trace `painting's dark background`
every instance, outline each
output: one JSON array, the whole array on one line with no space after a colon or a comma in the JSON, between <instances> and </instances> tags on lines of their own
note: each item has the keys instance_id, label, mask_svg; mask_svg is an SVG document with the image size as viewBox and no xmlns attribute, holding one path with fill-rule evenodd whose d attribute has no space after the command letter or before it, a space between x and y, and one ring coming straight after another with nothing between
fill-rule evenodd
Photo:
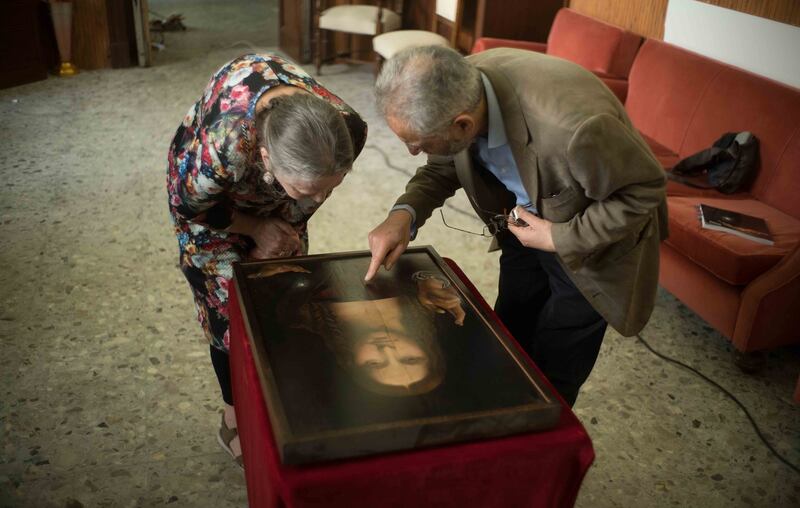
<instances>
[{"instance_id":1,"label":"painting's dark background","mask_svg":"<svg viewBox=\"0 0 800 508\"><path fill-rule=\"evenodd\" d=\"M449 314L433 314L446 367L446 374L443 383L427 394L404 397L389 397L368 392L353 381L350 374L338 365L333 354L319 335L309 330L287 329L282 325L308 297L324 285L333 286L338 301L364 300L406 295L416 297L416 286L410 276L419 269L442 273L427 253L406 253L389 272L382 270L369 286L362 283L370 258L362 256L332 261L307 260L295 263L311 271L312 275L288 273L257 279L246 279L249 292L288 423L296 436L369 424L507 408L541 400L534 388L501 344L467 302L463 305L467 314L463 326L456 326Z\"/></svg>"}]
</instances>

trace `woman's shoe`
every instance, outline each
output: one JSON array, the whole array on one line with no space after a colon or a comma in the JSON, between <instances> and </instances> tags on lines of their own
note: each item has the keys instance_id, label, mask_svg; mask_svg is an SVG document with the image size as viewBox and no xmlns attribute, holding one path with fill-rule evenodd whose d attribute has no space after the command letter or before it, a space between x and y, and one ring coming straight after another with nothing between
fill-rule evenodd
<instances>
[{"instance_id":1,"label":"woman's shoe","mask_svg":"<svg viewBox=\"0 0 800 508\"><path fill-rule=\"evenodd\" d=\"M235 455L229 444L237 437L238 433L237 428L230 429L226 424L224 414L222 416L221 425L217 435L217 438L220 445L225 451L229 453L239 467L244 469L242 455Z\"/></svg>"}]
</instances>

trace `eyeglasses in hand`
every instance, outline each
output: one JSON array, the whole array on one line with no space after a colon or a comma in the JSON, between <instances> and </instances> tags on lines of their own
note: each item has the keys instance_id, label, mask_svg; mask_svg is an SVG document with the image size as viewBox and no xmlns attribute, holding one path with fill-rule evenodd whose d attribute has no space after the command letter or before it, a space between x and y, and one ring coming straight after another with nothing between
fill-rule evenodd
<instances>
[{"instance_id":1,"label":"eyeglasses in hand","mask_svg":"<svg viewBox=\"0 0 800 508\"><path fill-rule=\"evenodd\" d=\"M480 233L475 232L459 228L448 224L445 219L444 214L442 209L439 210L443 224L448 228L474 235L491 238L508 229L509 224L522 227L527 226L527 223L519 217L515 210L512 210L511 214L502 213L491 212L476 206L476 207L490 217L488 222Z\"/></svg>"}]
</instances>

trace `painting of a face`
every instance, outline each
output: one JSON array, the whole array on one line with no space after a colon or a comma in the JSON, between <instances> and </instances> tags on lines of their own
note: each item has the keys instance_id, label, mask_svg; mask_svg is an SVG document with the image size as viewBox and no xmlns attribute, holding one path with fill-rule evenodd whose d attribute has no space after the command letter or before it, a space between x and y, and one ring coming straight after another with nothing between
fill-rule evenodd
<instances>
[{"instance_id":1,"label":"painting of a face","mask_svg":"<svg viewBox=\"0 0 800 508\"><path fill-rule=\"evenodd\" d=\"M426 378L429 374L429 357L419 344L410 337L401 319L400 298L387 298L378 300L335 303L330 305L333 312L354 342L352 351L355 368L376 382L386 385L408 387Z\"/></svg>"},{"instance_id":2,"label":"painting of a face","mask_svg":"<svg viewBox=\"0 0 800 508\"><path fill-rule=\"evenodd\" d=\"M534 381L538 375L527 369L498 325L494 328L482 307L475 304L469 291L430 249L412 248L402 255L390 270L382 270L368 285L363 278L370 261L369 253L309 256L236 265L236 285L242 294L254 357L284 463L296 464L501 435L553 425L558 421L561 406Z\"/></svg>"}]
</instances>

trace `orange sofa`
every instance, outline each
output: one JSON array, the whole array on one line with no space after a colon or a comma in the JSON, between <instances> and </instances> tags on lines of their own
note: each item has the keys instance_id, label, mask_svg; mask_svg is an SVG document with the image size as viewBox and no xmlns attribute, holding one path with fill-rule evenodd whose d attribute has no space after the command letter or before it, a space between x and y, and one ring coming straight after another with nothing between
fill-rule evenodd
<instances>
[{"instance_id":1,"label":"orange sofa","mask_svg":"<svg viewBox=\"0 0 800 508\"><path fill-rule=\"evenodd\" d=\"M572 61L579 64L594 73L603 80L623 103L625 100L628 86L627 79L636 54L642 42L642 37L626 30L583 15L567 8L561 8L555 17L546 43L490 38L478 38L472 49L472 54L496 47L509 47L530 50L545 53Z\"/></svg>"},{"instance_id":2,"label":"orange sofa","mask_svg":"<svg viewBox=\"0 0 800 508\"><path fill-rule=\"evenodd\" d=\"M797 324L800 313L800 90L656 40L647 40L637 54L630 74L626 108L633 123L644 136L666 170L679 160L709 146L725 132L751 131L760 140L760 165L756 178L748 189L736 195L724 195L714 191L701 191L670 181L668 187L670 237L662 244L660 284L731 340L739 352L752 352L800 342L800 328ZM775 246L766 246L728 234L701 229L696 208L701 203L765 218L775 240Z\"/></svg>"}]
</instances>

